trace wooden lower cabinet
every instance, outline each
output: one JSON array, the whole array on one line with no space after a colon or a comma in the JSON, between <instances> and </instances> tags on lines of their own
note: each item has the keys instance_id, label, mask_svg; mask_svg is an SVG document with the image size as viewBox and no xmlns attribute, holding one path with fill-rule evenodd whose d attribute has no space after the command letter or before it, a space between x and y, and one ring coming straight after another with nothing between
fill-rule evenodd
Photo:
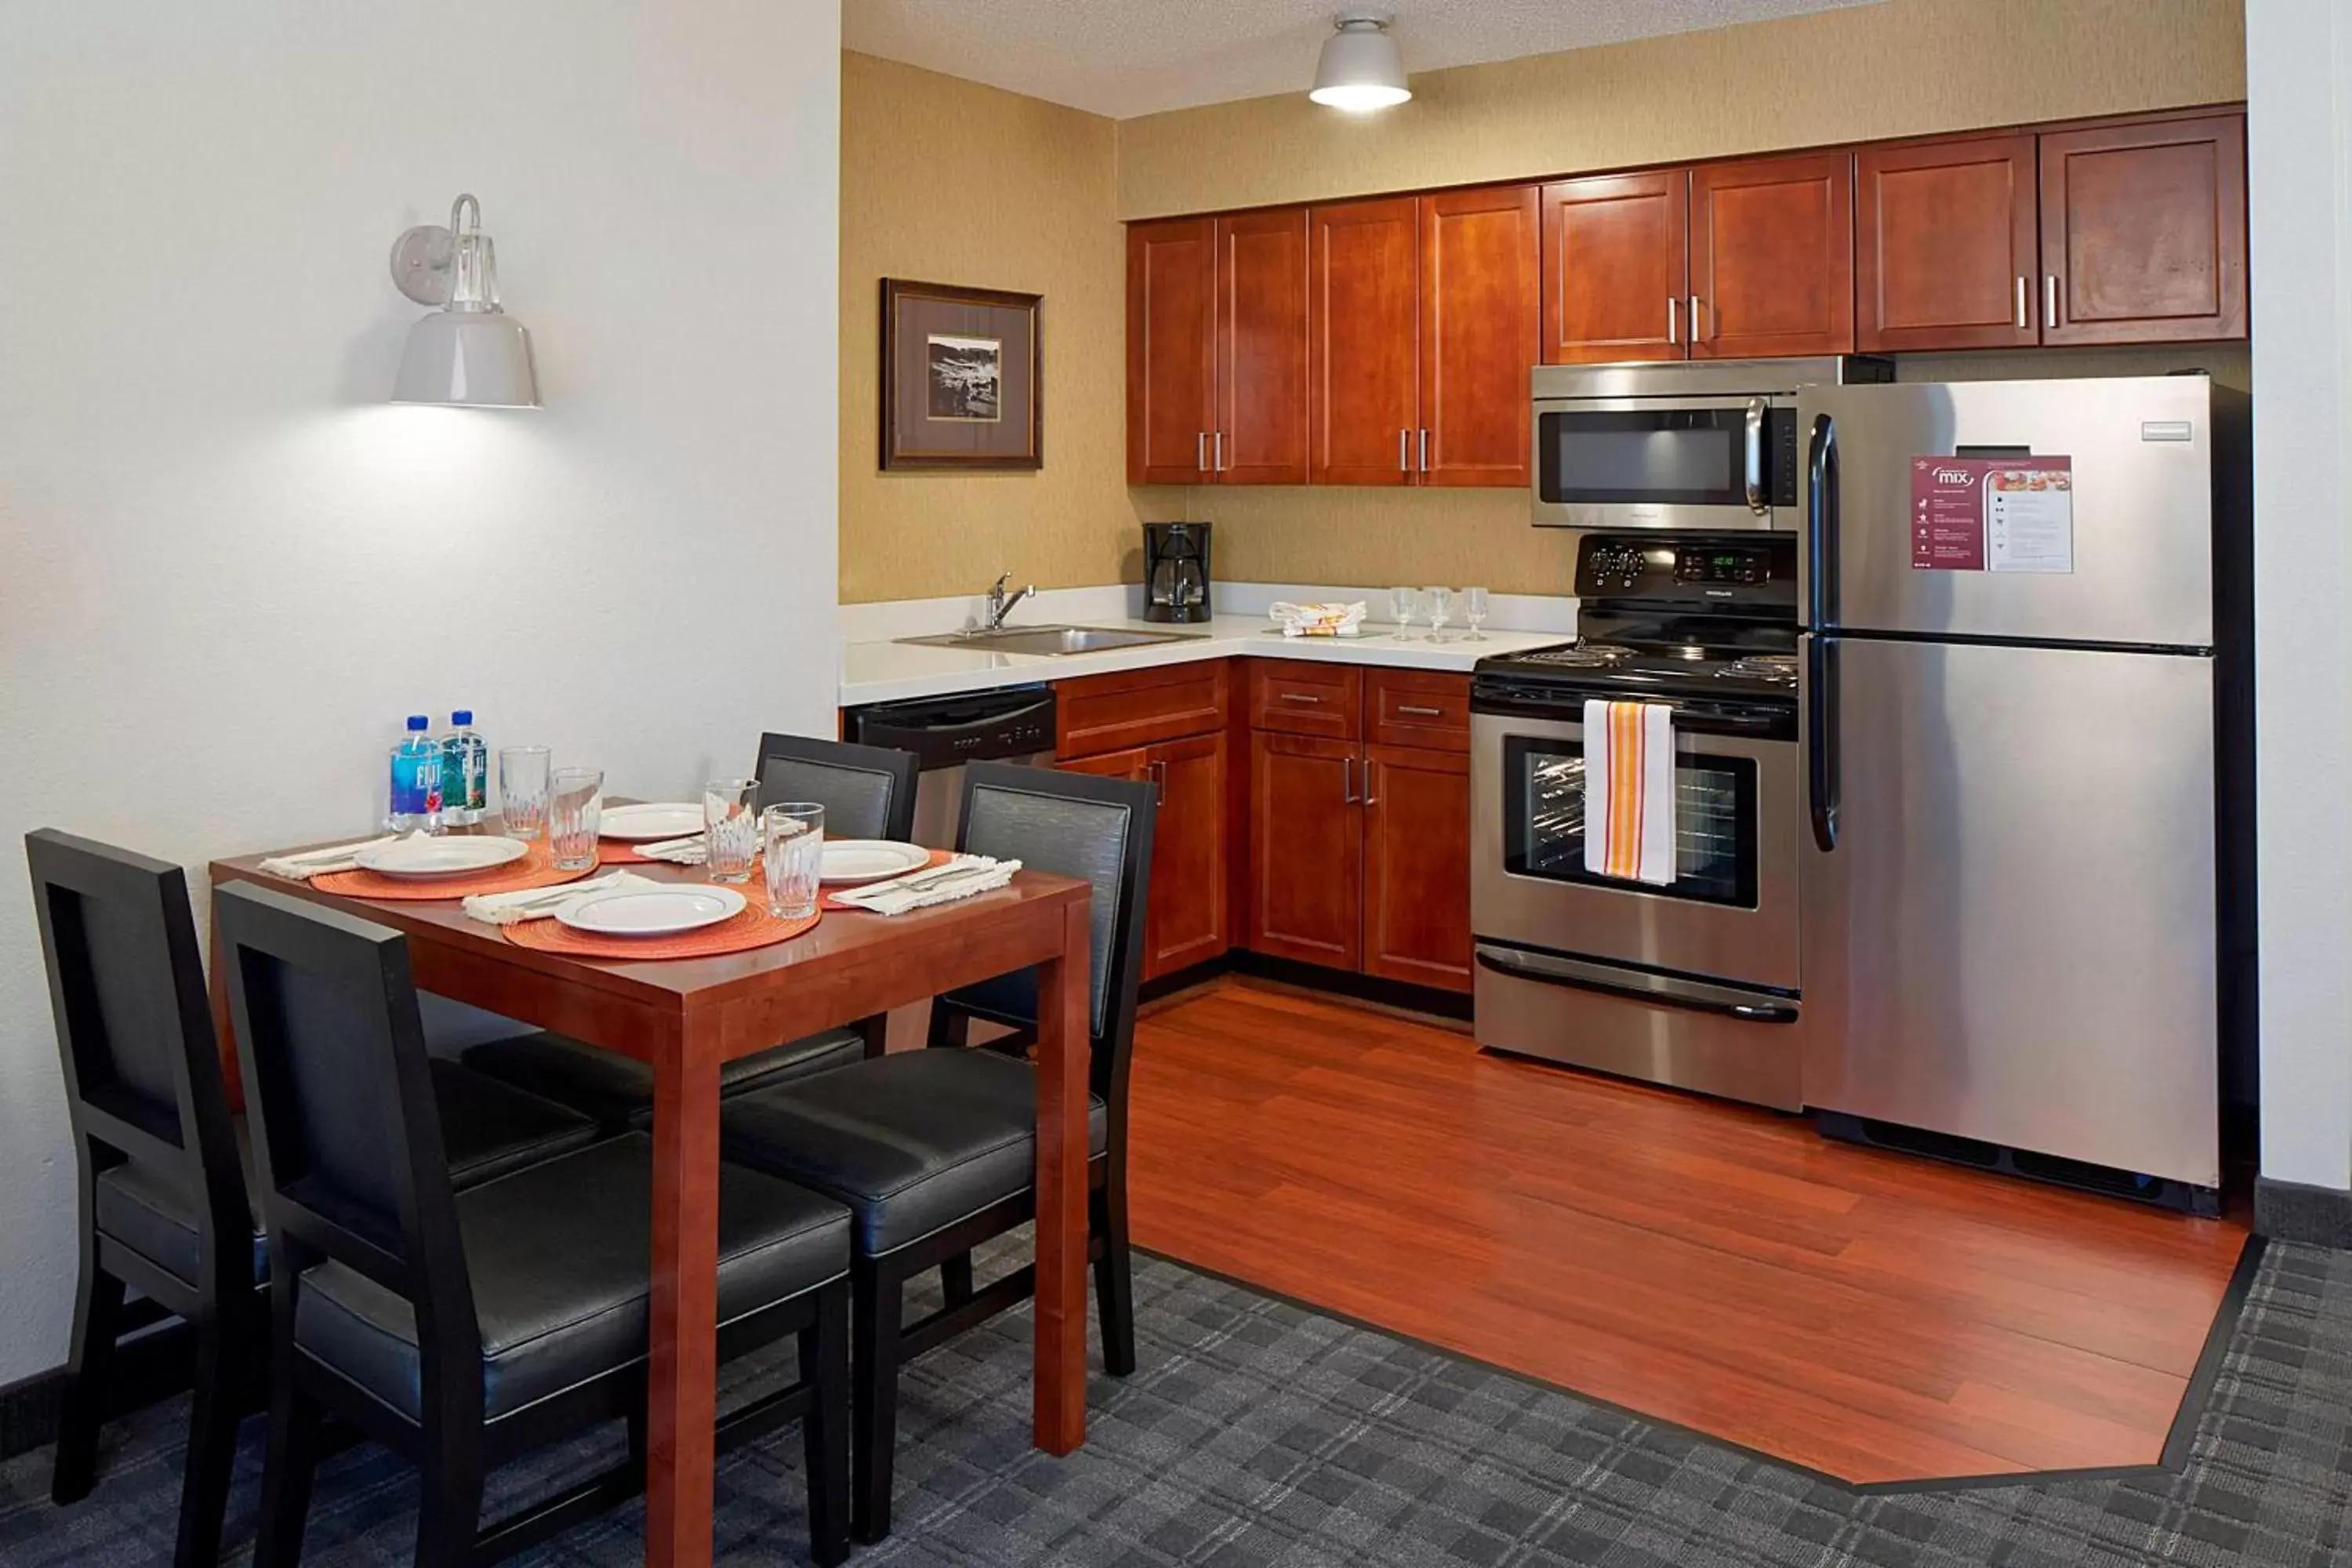
<instances>
[{"instance_id":1,"label":"wooden lower cabinet","mask_svg":"<svg viewBox=\"0 0 2352 1568\"><path fill-rule=\"evenodd\" d=\"M1367 974L1428 986L1467 991L1472 985L1472 936L1469 910L1470 813L1469 758L1461 752L1374 745L1364 753L1362 943L1360 968Z\"/></svg>"},{"instance_id":2,"label":"wooden lower cabinet","mask_svg":"<svg viewBox=\"0 0 2352 1568\"><path fill-rule=\"evenodd\" d=\"M1251 913L1248 946L1260 953L1340 969L1356 969L1361 949L1360 886L1363 849L1362 816L1358 788L1360 746L1352 742L1262 731L1251 736Z\"/></svg>"}]
</instances>

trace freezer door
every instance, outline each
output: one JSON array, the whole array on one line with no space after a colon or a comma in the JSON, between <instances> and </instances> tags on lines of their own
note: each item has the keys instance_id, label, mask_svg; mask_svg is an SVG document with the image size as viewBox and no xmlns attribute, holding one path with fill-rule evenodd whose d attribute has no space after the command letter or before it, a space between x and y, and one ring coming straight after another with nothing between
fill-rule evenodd
<instances>
[{"instance_id":1,"label":"freezer door","mask_svg":"<svg viewBox=\"0 0 2352 1568\"><path fill-rule=\"evenodd\" d=\"M1802 977L1807 1003L1806 1100L1828 1110L2209 1186L2219 1184L2213 668L2207 657L1811 637L1804 691L1811 744L1834 735L1833 755L1808 769L1808 808L1826 781L1839 805L1832 823L1811 822L1802 868Z\"/></svg>"},{"instance_id":2,"label":"freezer door","mask_svg":"<svg viewBox=\"0 0 2352 1568\"><path fill-rule=\"evenodd\" d=\"M1801 556L1801 600L1815 627L1930 635L2203 647L2213 645L2211 568L2213 393L2205 375L1812 387L1799 392L1799 441L1805 449L1799 510L1809 537ZM1958 457L1991 460L2063 457L2071 459L2071 570L1954 570L1915 565L1914 458Z\"/></svg>"}]
</instances>

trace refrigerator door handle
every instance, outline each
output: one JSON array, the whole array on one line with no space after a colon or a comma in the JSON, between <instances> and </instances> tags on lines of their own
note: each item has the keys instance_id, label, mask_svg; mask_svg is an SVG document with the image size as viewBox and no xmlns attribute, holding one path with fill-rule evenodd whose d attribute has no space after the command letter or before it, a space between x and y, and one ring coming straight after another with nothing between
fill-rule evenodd
<instances>
[{"instance_id":1,"label":"refrigerator door handle","mask_svg":"<svg viewBox=\"0 0 2352 1568\"><path fill-rule=\"evenodd\" d=\"M1808 591L1807 624L1816 631L1825 629L1833 622L1836 596L1837 457L1834 423L1827 414L1816 415L1809 442L1806 532Z\"/></svg>"},{"instance_id":2,"label":"refrigerator door handle","mask_svg":"<svg viewBox=\"0 0 2352 1568\"><path fill-rule=\"evenodd\" d=\"M1837 848L1841 802L1840 794L1838 644L1836 638L1815 633L1806 638L1805 704L1809 813L1814 843L1822 853L1833 852Z\"/></svg>"}]
</instances>

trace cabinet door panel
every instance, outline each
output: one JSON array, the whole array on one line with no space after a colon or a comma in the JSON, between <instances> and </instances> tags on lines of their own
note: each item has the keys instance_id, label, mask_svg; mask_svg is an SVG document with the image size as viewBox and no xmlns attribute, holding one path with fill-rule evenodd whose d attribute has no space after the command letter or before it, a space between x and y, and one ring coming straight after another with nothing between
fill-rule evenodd
<instances>
[{"instance_id":1,"label":"cabinet door panel","mask_svg":"<svg viewBox=\"0 0 2352 1568\"><path fill-rule=\"evenodd\" d=\"M1207 435L1214 426L1215 248L1213 219L1171 219L1131 226L1128 234L1127 327L1128 480L1129 484L1202 483L1207 474Z\"/></svg>"},{"instance_id":2,"label":"cabinet door panel","mask_svg":"<svg viewBox=\"0 0 2352 1568\"><path fill-rule=\"evenodd\" d=\"M1306 211L1294 209L1217 219L1217 407L1211 458L1217 482L1245 484L1305 484L1307 478L1307 230Z\"/></svg>"},{"instance_id":3,"label":"cabinet door panel","mask_svg":"<svg viewBox=\"0 0 2352 1568\"><path fill-rule=\"evenodd\" d=\"M1689 251L1695 304L1689 321L1693 358L1727 359L1842 353L1853 347L1852 156L1840 153L1764 159L1696 168L1692 172Z\"/></svg>"},{"instance_id":4,"label":"cabinet door panel","mask_svg":"<svg viewBox=\"0 0 2352 1568\"><path fill-rule=\"evenodd\" d=\"M1076 759L1058 759L1052 764L1056 771L1140 782L1149 774L1150 749L1139 747L1123 751L1099 753Z\"/></svg>"},{"instance_id":5,"label":"cabinet door panel","mask_svg":"<svg viewBox=\"0 0 2352 1568\"><path fill-rule=\"evenodd\" d=\"M1418 203L1410 197L1310 208L1310 479L1317 484L1404 485L1412 482L1412 433L1419 427L1419 325Z\"/></svg>"},{"instance_id":6,"label":"cabinet door panel","mask_svg":"<svg viewBox=\"0 0 2352 1568\"><path fill-rule=\"evenodd\" d=\"M1148 980L1223 956L1231 944L1227 909L1225 737L1222 732L1150 747L1144 776L1158 786L1159 799L1147 922L1144 978Z\"/></svg>"},{"instance_id":7,"label":"cabinet door panel","mask_svg":"<svg viewBox=\"0 0 2352 1568\"><path fill-rule=\"evenodd\" d=\"M2033 345L2039 339L2036 137L2029 134L1862 150L1856 163L1856 342L1864 353Z\"/></svg>"},{"instance_id":8,"label":"cabinet door panel","mask_svg":"<svg viewBox=\"0 0 2352 1568\"><path fill-rule=\"evenodd\" d=\"M1367 749L1364 818L1365 860L1362 971L1384 978L1467 992L1472 986L1472 938L1469 900L1470 809L1469 761L1465 754L1374 745Z\"/></svg>"},{"instance_id":9,"label":"cabinet door panel","mask_svg":"<svg viewBox=\"0 0 2352 1568\"><path fill-rule=\"evenodd\" d=\"M1360 951L1362 810L1358 800L1359 749L1353 742L1258 731L1252 739L1252 872L1254 880L1249 945L1255 952L1337 968L1356 969Z\"/></svg>"},{"instance_id":10,"label":"cabinet door panel","mask_svg":"<svg viewBox=\"0 0 2352 1568\"><path fill-rule=\"evenodd\" d=\"M1422 197L1419 248L1421 267L1421 426L1427 447L1414 455L1420 483L1441 486L1523 488L1529 483L1529 381L1539 336L1540 252L1537 187L1522 186L1465 191Z\"/></svg>"},{"instance_id":11,"label":"cabinet door panel","mask_svg":"<svg viewBox=\"0 0 2352 1568\"><path fill-rule=\"evenodd\" d=\"M2244 116L2232 114L2047 134L2040 139L2044 289L2053 279L2059 308L2042 332L2044 343L2150 342L2242 337L2247 331L2246 213Z\"/></svg>"},{"instance_id":12,"label":"cabinet door panel","mask_svg":"<svg viewBox=\"0 0 2352 1568\"><path fill-rule=\"evenodd\" d=\"M1687 246L1688 171L1677 169L1559 182L1543 188L1542 360L1558 363L1683 359L1688 353L1680 314L1689 291Z\"/></svg>"},{"instance_id":13,"label":"cabinet door panel","mask_svg":"<svg viewBox=\"0 0 2352 1568\"><path fill-rule=\"evenodd\" d=\"M1077 757L1144 746L1153 742L1207 732L1223 725L1231 661L1223 659L1065 679L1055 683L1057 704L1057 756Z\"/></svg>"}]
</instances>

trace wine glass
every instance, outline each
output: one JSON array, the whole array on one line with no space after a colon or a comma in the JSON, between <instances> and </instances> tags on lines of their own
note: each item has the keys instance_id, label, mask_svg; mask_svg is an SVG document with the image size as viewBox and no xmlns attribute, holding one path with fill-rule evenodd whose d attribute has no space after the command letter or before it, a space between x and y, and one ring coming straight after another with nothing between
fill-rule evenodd
<instances>
[{"instance_id":1,"label":"wine glass","mask_svg":"<svg viewBox=\"0 0 2352 1568\"><path fill-rule=\"evenodd\" d=\"M1423 612L1431 627L1429 641L1436 643L1444 641L1442 633L1453 606L1453 590L1444 586L1432 586L1423 590Z\"/></svg>"},{"instance_id":2,"label":"wine glass","mask_svg":"<svg viewBox=\"0 0 2352 1568\"><path fill-rule=\"evenodd\" d=\"M1464 616L1470 628L1466 641L1488 641L1478 628L1490 614L1486 587L1475 585L1463 588L1462 593Z\"/></svg>"},{"instance_id":3,"label":"wine glass","mask_svg":"<svg viewBox=\"0 0 2352 1568\"><path fill-rule=\"evenodd\" d=\"M1413 640L1409 630L1414 613L1416 602L1416 590L1409 586L1395 586L1390 592L1392 618L1399 627L1394 639L1399 642Z\"/></svg>"}]
</instances>

